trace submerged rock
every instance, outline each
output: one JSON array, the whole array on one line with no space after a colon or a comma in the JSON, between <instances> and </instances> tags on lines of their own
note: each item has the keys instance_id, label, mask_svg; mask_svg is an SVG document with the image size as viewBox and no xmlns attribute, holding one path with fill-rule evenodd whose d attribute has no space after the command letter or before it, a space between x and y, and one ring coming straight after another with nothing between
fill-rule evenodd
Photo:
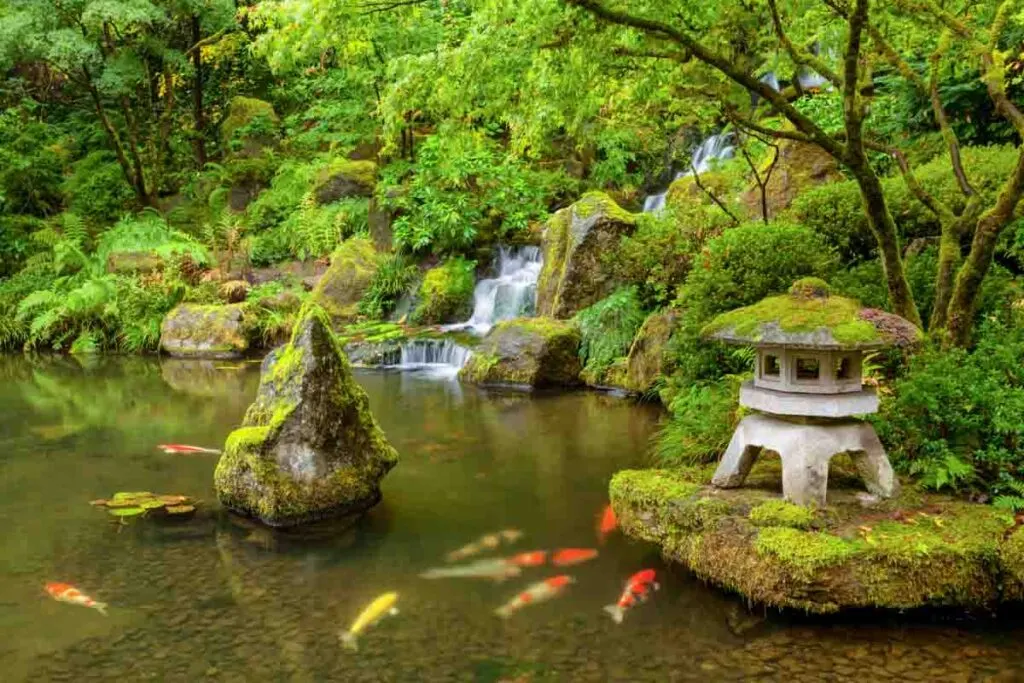
<instances>
[{"instance_id":1,"label":"submerged rock","mask_svg":"<svg viewBox=\"0 0 1024 683\"><path fill-rule=\"evenodd\" d=\"M617 249L622 236L632 233L636 225L636 217L620 207L604 193L589 192L571 206L557 212L545 225L542 242L543 268L538 282L537 301L537 315L564 319L612 294L619 284L611 270L603 264L602 257Z\"/></svg>"},{"instance_id":2,"label":"submerged rock","mask_svg":"<svg viewBox=\"0 0 1024 683\"><path fill-rule=\"evenodd\" d=\"M370 284L379 264L377 253L371 240L364 237L352 237L341 244L331 256L331 265L327 271L318 281L312 293L313 300L322 307L329 315L333 324L339 326L354 319L358 313L358 303Z\"/></svg>"},{"instance_id":3,"label":"submerged rock","mask_svg":"<svg viewBox=\"0 0 1024 683\"><path fill-rule=\"evenodd\" d=\"M345 517L365 511L380 500L379 480L397 463L397 455L384 436L369 409L367 396L352 376L350 366L332 332L326 314L317 306L308 306L296 325L290 343L273 351L263 362L258 396L245 415L243 426L230 434L215 472L215 487L219 500L229 509L275 527L289 527L320 520Z\"/></svg>"},{"instance_id":4,"label":"submerged rock","mask_svg":"<svg viewBox=\"0 0 1024 683\"><path fill-rule=\"evenodd\" d=\"M460 379L477 384L514 385L537 387L560 386L577 386L580 382L581 366L578 355L581 337L578 330L571 323L542 318L521 318L501 322L489 333L474 351L459 374Z\"/></svg>"},{"instance_id":5,"label":"submerged rock","mask_svg":"<svg viewBox=\"0 0 1024 683\"><path fill-rule=\"evenodd\" d=\"M960 502L945 496L921 494L912 490L865 510L852 490L831 491L828 507L817 511L781 501L778 490L778 464L754 470L743 489L722 490L707 485L711 470L628 470L617 473L610 484L611 502L624 534L660 544L665 557L688 567L700 577L745 596L751 602L827 614L848 608L987 607L1024 598L1024 538L1019 531L1010 535L1015 523L1011 514L990 506ZM833 472L834 478L854 482L853 475Z\"/></svg>"},{"instance_id":6,"label":"submerged rock","mask_svg":"<svg viewBox=\"0 0 1024 683\"><path fill-rule=\"evenodd\" d=\"M181 304L170 311L165 317L161 326L161 349L173 357L186 358L227 359L240 357L249 349L250 341L246 324L244 304L216 305Z\"/></svg>"}]
</instances>

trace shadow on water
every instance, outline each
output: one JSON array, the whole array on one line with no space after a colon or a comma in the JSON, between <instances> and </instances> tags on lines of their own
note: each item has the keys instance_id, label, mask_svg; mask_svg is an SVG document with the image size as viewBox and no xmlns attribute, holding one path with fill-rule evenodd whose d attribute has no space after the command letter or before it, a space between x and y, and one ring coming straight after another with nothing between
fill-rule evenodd
<instances>
[{"instance_id":1,"label":"shadow on water","mask_svg":"<svg viewBox=\"0 0 1024 683\"><path fill-rule=\"evenodd\" d=\"M1019 615L862 614L818 619L746 607L740 599L707 587L687 572L662 566L657 549L614 536L597 546L595 518L606 501L607 481L616 470L641 464L658 412L604 394L487 392L414 373L358 373L376 416L403 459L383 483L384 501L351 526L302 535L268 530L218 509L210 486L217 456L166 456L154 445L171 442L217 447L240 420L256 389L258 366L142 359L0 359L0 521L0 658L5 680L318 681L619 681L794 680L1019 680L1023 674L1017 642L1024 633ZM598 559L569 569L535 568L504 584L478 580L423 580L417 574L444 563L445 554L491 531L518 527L525 537L499 553L566 547L600 547ZM145 490L184 494L203 500L199 515L189 523L157 524L145 519L120 527L86 501L120 490ZM643 567L658 568L663 588L617 627L600 609L617 598L623 578ZM577 579L563 596L501 620L492 612L527 583L564 571ZM377 594L399 591L399 613L363 634L357 654L340 649L337 636ZM46 581L66 581L110 605L110 617L50 600L41 589Z\"/></svg>"}]
</instances>

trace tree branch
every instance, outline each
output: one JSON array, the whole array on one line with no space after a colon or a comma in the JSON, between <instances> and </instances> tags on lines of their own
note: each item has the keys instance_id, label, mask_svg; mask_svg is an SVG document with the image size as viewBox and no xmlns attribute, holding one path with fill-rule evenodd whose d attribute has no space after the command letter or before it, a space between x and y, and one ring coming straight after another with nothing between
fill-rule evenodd
<instances>
[{"instance_id":1,"label":"tree branch","mask_svg":"<svg viewBox=\"0 0 1024 683\"><path fill-rule=\"evenodd\" d=\"M205 38L196 42L183 53L186 58L196 51L215 43L228 34L234 32L236 26L232 25L232 26L224 28Z\"/></svg>"},{"instance_id":2,"label":"tree branch","mask_svg":"<svg viewBox=\"0 0 1024 683\"><path fill-rule=\"evenodd\" d=\"M777 139L787 139L802 142L816 142L811 136L795 131L787 131L768 128L756 123L750 119L741 115L733 107L727 107L723 114L736 126L748 132L752 131L767 137Z\"/></svg>"},{"instance_id":3,"label":"tree branch","mask_svg":"<svg viewBox=\"0 0 1024 683\"><path fill-rule=\"evenodd\" d=\"M698 188L703 192L724 212L729 216L736 226L742 224L739 220L715 194L708 188L703 185L700 180L700 175L691 157L690 162L690 167L694 181Z\"/></svg>"},{"instance_id":4,"label":"tree branch","mask_svg":"<svg viewBox=\"0 0 1024 683\"><path fill-rule=\"evenodd\" d=\"M793 44L784 30L775 0L769 0L768 3L774 27L781 43L796 64L809 67L827 79L837 88L842 88L842 80L825 62L819 59L808 50L798 50Z\"/></svg>"},{"instance_id":5,"label":"tree branch","mask_svg":"<svg viewBox=\"0 0 1024 683\"><path fill-rule=\"evenodd\" d=\"M860 56L862 33L868 17L868 0L856 0L854 8L848 19L849 31L847 47L844 58L843 93L844 117L848 152L855 155L863 155L863 140L862 136L863 114L858 88Z\"/></svg>"}]
</instances>

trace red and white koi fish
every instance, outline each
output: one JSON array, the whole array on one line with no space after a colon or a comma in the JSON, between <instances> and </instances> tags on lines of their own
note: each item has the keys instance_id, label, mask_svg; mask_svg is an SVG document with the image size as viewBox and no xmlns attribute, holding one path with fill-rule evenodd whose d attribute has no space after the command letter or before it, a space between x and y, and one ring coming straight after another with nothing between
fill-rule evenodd
<instances>
[{"instance_id":1,"label":"red and white koi fish","mask_svg":"<svg viewBox=\"0 0 1024 683\"><path fill-rule=\"evenodd\" d=\"M616 624L621 624L624 618L625 612L638 604L647 600L651 592L660 588L659 584L655 581L656 573L651 569L646 569L635 573L627 579L624 589L617 603L605 606L603 610L609 613Z\"/></svg>"},{"instance_id":2,"label":"red and white koi fish","mask_svg":"<svg viewBox=\"0 0 1024 683\"><path fill-rule=\"evenodd\" d=\"M82 606L95 609L105 616L106 616L107 603L98 602L86 595L70 584L54 582L50 582L45 585L46 592L53 598L58 601Z\"/></svg>"},{"instance_id":3,"label":"red and white koi fish","mask_svg":"<svg viewBox=\"0 0 1024 683\"><path fill-rule=\"evenodd\" d=\"M447 562L456 562L473 556L481 553L487 550L493 550L503 543L513 543L519 540L523 536L523 532L515 529L507 529L501 531L485 535L472 543L449 553L446 557Z\"/></svg>"},{"instance_id":4,"label":"red and white koi fish","mask_svg":"<svg viewBox=\"0 0 1024 683\"><path fill-rule=\"evenodd\" d=\"M546 562L548 553L545 551L531 551L517 554L506 559L507 561L519 567L534 567L542 565Z\"/></svg>"},{"instance_id":5,"label":"red and white koi fish","mask_svg":"<svg viewBox=\"0 0 1024 683\"><path fill-rule=\"evenodd\" d=\"M617 528L617 521L615 513L610 504L605 506L598 522L597 530L597 534L599 541L604 542L607 536Z\"/></svg>"},{"instance_id":6,"label":"red and white koi fish","mask_svg":"<svg viewBox=\"0 0 1024 683\"><path fill-rule=\"evenodd\" d=\"M159 444L157 448L168 454L195 454L199 453L220 454L219 450L180 444Z\"/></svg>"},{"instance_id":7,"label":"red and white koi fish","mask_svg":"<svg viewBox=\"0 0 1024 683\"><path fill-rule=\"evenodd\" d=\"M557 575L531 585L495 611L496 616L507 618L523 607L548 600L562 593L568 585L575 582L574 577L567 575Z\"/></svg>"},{"instance_id":8,"label":"red and white koi fish","mask_svg":"<svg viewBox=\"0 0 1024 683\"><path fill-rule=\"evenodd\" d=\"M492 559L483 559L464 565L430 569L420 574L421 578L429 579L450 578L484 578L500 582L519 575L522 571L520 567L505 558L496 558Z\"/></svg>"},{"instance_id":9,"label":"red and white koi fish","mask_svg":"<svg viewBox=\"0 0 1024 683\"><path fill-rule=\"evenodd\" d=\"M554 566L565 567L583 563L598 557L598 552L596 549L580 548L564 548L554 551L551 561Z\"/></svg>"}]
</instances>

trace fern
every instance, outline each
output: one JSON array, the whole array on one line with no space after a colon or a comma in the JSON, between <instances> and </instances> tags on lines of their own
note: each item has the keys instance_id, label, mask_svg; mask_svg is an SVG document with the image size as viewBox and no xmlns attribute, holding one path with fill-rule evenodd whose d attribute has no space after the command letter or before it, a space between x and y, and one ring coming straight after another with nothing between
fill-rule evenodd
<instances>
[{"instance_id":1,"label":"fern","mask_svg":"<svg viewBox=\"0 0 1024 683\"><path fill-rule=\"evenodd\" d=\"M400 299L409 289L419 272L417 267L405 255L395 254L383 259L373 276L369 286L359 302L359 313L373 319L382 319L392 312Z\"/></svg>"},{"instance_id":2,"label":"fern","mask_svg":"<svg viewBox=\"0 0 1024 683\"><path fill-rule=\"evenodd\" d=\"M580 328L582 339L579 355L587 371L593 373L601 373L608 369L616 359L627 354L634 338L645 318L638 295L636 287L628 287L617 291L608 297L579 312L575 319Z\"/></svg>"},{"instance_id":3,"label":"fern","mask_svg":"<svg viewBox=\"0 0 1024 683\"><path fill-rule=\"evenodd\" d=\"M1012 512L1016 512L1024 510L1024 481L1010 480L1005 482L1006 487L1011 493L1004 493L996 496L992 502L995 507L1008 510Z\"/></svg>"}]
</instances>

